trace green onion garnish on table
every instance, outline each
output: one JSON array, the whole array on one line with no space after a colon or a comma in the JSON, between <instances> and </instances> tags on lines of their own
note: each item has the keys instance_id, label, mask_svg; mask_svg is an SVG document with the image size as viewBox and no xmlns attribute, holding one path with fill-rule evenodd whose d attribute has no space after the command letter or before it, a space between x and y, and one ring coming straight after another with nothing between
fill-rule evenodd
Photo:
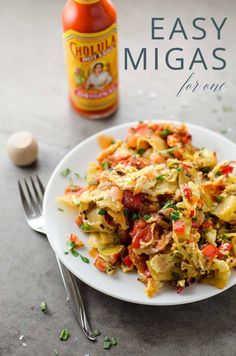
<instances>
[{"instance_id":1,"label":"green onion garnish on table","mask_svg":"<svg viewBox=\"0 0 236 356\"><path fill-rule=\"evenodd\" d=\"M96 337L100 335L100 330L98 329L94 329L93 331L93 335Z\"/></svg>"},{"instance_id":2,"label":"green onion garnish on table","mask_svg":"<svg viewBox=\"0 0 236 356\"><path fill-rule=\"evenodd\" d=\"M65 341L67 341L69 339L70 335L69 330L67 329L63 329L60 334L60 340Z\"/></svg>"},{"instance_id":3,"label":"green onion garnish on table","mask_svg":"<svg viewBox=\"0 0 236 356\"><path fill-rule=\"evenodd\" d=\"M46 301L42 301L40 305L40 307L41 311L45 313L47 309L47 306Z\"/></svg>"}]
</instances>

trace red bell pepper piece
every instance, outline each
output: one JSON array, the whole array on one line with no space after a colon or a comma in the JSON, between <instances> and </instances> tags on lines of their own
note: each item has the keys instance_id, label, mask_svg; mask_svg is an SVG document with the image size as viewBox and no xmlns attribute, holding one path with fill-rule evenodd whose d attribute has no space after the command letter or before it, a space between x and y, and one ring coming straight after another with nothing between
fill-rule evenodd
<instances>
[{"instance_id":1,"label":"red bell pepper piece","mask_svg":"<svg viewBox=\"0 0 236 356\"><path fill-rule=\"evenodd\" d=\"M202 253L203 253L205 257L213 259L214 258L217 256L221 255L220 254L219 250L215 246L208 244L202 249Z\"/></svg>"},{"instance_id":2,"label":"red bell pepper piece","mask_svg":"<svg viewBox=\"0 0 236 356\"><path fill-rule=\"evenodd\" d=\"M102 272L105 272L106 270L106 263L102 258L98 256L95 261L94 264L95 267Z\"/></svg>"},{"instance_id":3,"label":"red bell pepper piece","mask_svg":"<svg viewBox=\"0 0 236 356\"><path fill-rule=\"evenodd\" d=\"M233 169L234 169L233 166L227 165L222 167L221 166L220 171L221 173L227 175L230 173L232 173Z\"/></svg>"},{"instance_id":4,"label":"red bell pepper piece","mask_svg":"<svg viewBox=\"0 0 236 356\"><path fill-rule=\"evenodd\" d=\"M176 220L178 221L173 221L173 228L174 232L178 235L178 234L181 235L185 234L186 228L185 222L180 220Z\"/></svg>"},{"instance_id":5,"label":"red bell pepper piece","mask_svg":"<svg viewBox=\"0 0 236 356\"><path fill-rule=\"evenodd\" d=\"M224 253L228 251L233 247L231 243L226 242L224 243L223 244L218 247L220 248L218 248L221 253Z\"/></svg>"},{"instance_id":6,"label":"red bell pepper piece","mask_svg":"<svg viewBox=\"0 0 236 356\"><path fill-rule=\"evenodd\" d=\"M133 266L133 262L130 260L129 256L126 256L123 260L124 264L129 268L131 268Z\"/></svg>"},{"instance_id":7,"label":"red bell pepper piece","mask_svg":"<svg viewBox=\"0 0 236 356\"><path fill-rule=\"evenodd\" d=\"M192 190L186 185L183 186L183 190L184 196L187 198L185 199L191 200L192 196Z\"/></svg>"}]
</instances>

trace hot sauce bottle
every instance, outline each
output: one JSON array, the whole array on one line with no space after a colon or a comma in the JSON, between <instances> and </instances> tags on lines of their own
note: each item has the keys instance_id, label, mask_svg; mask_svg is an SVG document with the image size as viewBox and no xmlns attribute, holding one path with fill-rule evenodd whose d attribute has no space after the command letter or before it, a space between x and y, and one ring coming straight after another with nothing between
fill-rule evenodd
<instances>
[{"instance_id":1,"label":"hot sauce bottle","mask_svg":"<svg viewBox=\"0 0 236 356\"><path fill-rule=\"evenodd\" d=\"M116 11L112 3L108 0L69 0L65 6L62 14L66 62L69 85L69 95L70 101L73 107L81 116L92 119L103 118L109 116L115 112L118 106L118 74L117 51L117 34Z\"/></svg>"}]
</instances>

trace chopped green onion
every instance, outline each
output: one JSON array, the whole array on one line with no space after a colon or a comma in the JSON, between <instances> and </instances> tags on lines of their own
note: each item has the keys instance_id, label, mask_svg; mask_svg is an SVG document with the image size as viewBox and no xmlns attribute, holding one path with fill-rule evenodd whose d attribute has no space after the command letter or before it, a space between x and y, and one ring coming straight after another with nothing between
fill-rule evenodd
<instances>
[{"instance_id":1,"label":"chopped green onion","mask_svg":"<svg viewBox=\"0 0 236 356\"><path fill-rule=\"evenodd\" d=\"M209 173L211 169L209 168L211 167L204 167L200 170L204 173Z\"/></svg>"},{"instance_id":2,"label":"chopped green onion","mask_svg":"<svg viewBox=\"0 0 236 356\"><path fill-rule=\"evenodd\" d=\"M111 345L111 341L104 341L103 344L103 348L106 349L110 349Z\"/></svg>"},{"instance_id":3,"label":"chopped green onion","mask_svg":"<svg viewBox=\"0 0 236 356\"><path fill-rule=\"evenodd\" d=\"M171 201L167 201L165 205L161 208L161 210L165 210L166 209L171 208L175 210L177 210L177 208L175 204Z\"/></svg>"},{"instance_id":4,"label":"chopped green onion","mask_svg":"<svg viewBox=\"0 0 236 356\"><path fill-rule=\"evenodd\" d=\"M175 150L179 148L180 147L176 146L168 149L158 151L158 153L163 154L171 153L175 151Z\"/></svg>"},{"instance_id":5,"label":"chopped green onion","mask_svg":"<svg viewBox=\"0 0 236 356\"><path fill-rule=\"evenodd\" d=\"M116 343L118 343L116 338L114 337L111 338L111 344L114 346L118 344Z\"/></svg>"},{"instance_id":6,"label":"chopped green onion","mask_svg":"<svg viewBox=\"0 0 236 356\"><path fill-rule=\"evenodd\" d=\"M42 312L45 312L47 310L47 306L46 301L42 301L40 305L40 308Z\"/></svg>"},{"instance_id":7,"label":"chopped green onion","mask_svg":"<svg viewBox=\"0 0 236 356\"><path fill-rule=\"evenodd\" d=\"M74 249L75 247L75 243L73 241L69 240L68 242L67 240L67 245L70 251Z\"/></svg>"},{"instance_id":8,"label":"chopped green onion","mask_svg":"<svg viewBox=\"0 0 236 356\"><path fill-rule=\"evenodd\" d=\"M220 239L224 241L229 241L229 239L224 233L221 237L220 235Z\"/></svg>"},{"instance_id":9,"label":"chopped green onion","mask_svg":"<svg viewBox=\"0 0 236 356\"><path fill-rule=\"evenodd\" d=\"M179 166L177 167L176 168L177 171L181 171L182 169L183 168Z\"/></svg>"},{"instance_id":10,"label":"chopped green onion","mask_svg":"<svg viewBox=\"0 0 236 356\"><path fill-rule=\"evenodd\" d=\"M224 198L223 196L217 196L216 199L216 201L220 203L221 202L225 199Z\"/></svg>"},{"instance_id":11,"label":"chopped green onion","mask_svg":"<svg viewBox=\"0 0 236 356\"><path fill-rule=\"evenodd\" d=\"M218 177L222 175L223 174L219 171L217 171L215 175Z\"/></svg>"},{"instance_id":12,"label":"chopped green onion","mask_svg":"<svg viewBox=\"0 0 236 356\"><path fill-rule=\"evenodd\" d=\"M110 169L110 165L109 162L106 161L102 163L102 167L105 169Z\"/></svg>"},{"instance_id":13,"label":"chopped green onion","mask_svg":"<svg viewBox=\"0 0 236 356\"><path fill-rule=\"evenodd\" d=\"M134 211L131 216L131 220L135 220L139 217L138 216Z\"/></svg>"},{"instance_id":14,"label":"chopped green onion","mask_svg":"<svg viewBox=\"0 0 236 356\"><path fill-rule=\"evenodd\" d=\"M90 230L91 228L92 227L88 224L81 224L80 227L82 231L86 232Z\"/></svg>"},{"instance_id":15,"label":"chopped green onion","mask_svg":"<svg viewBox=\"0 0 236 356\"><path fill-rule=\"evenodd\" d=\"M101 209L97 212L99 213L97 214L102 216L106 215L107 211L105 209Z\"/></svg>"},{"instance_id":16,"label":"chopped green onion","mask_svg":"<svg viewBox=\"0 0 236 356\"><path fill-rule=\"evenodd\" d=\"M179 212L177 211L173 212L170 213L171 219L175 221L180 219Z\"/></svg>"},{"instance_id":17,"label":"chopped green onion","mask_svg":"<svg viewBox=\"0 0 236 356\"><path fill-rule=\"evenodd\" d=\"M110 341L110 338L107 336L105 336L104 339L104 341Z\"/></svg>"},{"instance_id":18,"label":"chopped green onion","mask_svg":"<svg viewBox=\"0 0 236 356\"><path fill-rule=\"evenodd\" d=\"M151 215L149 214L144 214L144 217L143 215L144 220L147 220L151 218Z\"/></svg>"},{"instance_id":19,"label":"chopped green onion","mask_svg":"<svg viewBox=\"0 0 236 356\"><path fill-rule=\"evenodd\" d=\"M167 128L165 129L161 132L161 136L163 137L167 137L170 133L170 130Z\"/></svg>"},{"instance_id":20,"label":"chopped green onion","mask_svg":"<svg viewBox=\"0 0 236 356\"><path fill-rule=\"evenodd\" d=\"M73 249L70 251L71 253L74 257L78 257L80 255L77 250Z\"/></svg>"},{"instance_id":21,"label":"chopped green onion","mask_svg":"<svg viewBox=\"0 0 236 356\"><path fill-rule=\"evenodd\" d=\"M65 250L64 253L64 255L68 255L69 253L69 252Z\"/></svg>"},{"instance_id":22,"label":"chopped green onion","mask_svg":"<svg viewBox=\"0 0 236 356\"><path fill-rule=\"evenodd\" d=\"M137 154L141 155L141 156L145 153L145 149L141 148L137 150Z\"/></svg>"},{"instance_id":23,"label":"chopped green onion","mask_svg":"<svg viewBox=\"0 0 236 356\"><path fill-rule=\"evenodd\" d=\"M65 211L61 208L58 208L58 211L63 212Z\"/></svg>"},{"instance_id":24,"label":"chopped green onion","mask_svg":"<svg viewBox=\"0 0 236 356\"><path fill-rule=\"evenodd\" d=\"M63 329L60 334L60 340L65 341L67 341L70 336L70 334L68 330L69 329Z\"/></svg>"},{"instance_id":25,"label":"chopped green onion","mask_svg":"<svg viewBox=\"0 0 236 356\"><path fill-rule=\"evenodd\" d=\"M162 175L160 175L155 178L160 181L164 181L165 179L166 178Z\"/></svg>"},{"instance_id":26,"label":"chopped green onion","mask_svg":"<svg viewBox=\"0 0 236 356\"><path fill-rule=\"evenodd\" d=\"M70 174L71 170L68 168L67 168L60 173L62 175L60 176L66 177Z\"/></svg>"},{"instance_id":27,"label":"chopped green onion","mask_svg":"<svg viewBox=\"0 0 236 356\"><path fill-rule=\"evenodd\" d=\"M54 349L54 352L55 356L59 356L59 350L58 349Z\"/></svg>"},{"instance_id":28,"label":"chopped green onion","mask_svg":"<svg viewBox=\"0 0 236 356\"><path fill-rule=\"evenodd\" d=\"M223 105L223 111L226 112L232 112L233 110L231 106L229 106Z\"/></svg>"},{"instance_id":29,"label":"chopped green onion","mask_svg":"<svg viewBox=\"0 0 236 356\"><path fill-rule=\"evenodd\" d=\"M100 335L100 330L98 329L94 329L93 332L93 334L95 337Z\"/></svg>"},{"instance_id":30,"label":"chopped green onion","mask_svg":"<svg viewBox=\"0 0 236 356\"><path fill-rule=\"evenodd\" d=\"M227 129L223 128L222 128L219 130L221 134L226 134L227 133Z\"/></svg>"},{"instance_id":31,"label":"chopped green onion","mask_svg":"<svg viewBox=\"0 0 236 356\"><path fill-rule=\"evenodd\" d=\"M125 208L124 210L124 214L127 218L128 217L130 212L129 213L129 209Z\"/></svg>"},{"instance_id":32,"label":"chopped green onion","mask_svg":"<svg viewBox=\"0 0 236 356\"><path fill-rule=\"evenodd\" d=\"M89 262L89 259L84 256L82 256L82 255L78 253L80 257L83 262L89 264L90 260Z\"/></svg>"},{"instance_id":33,"label":"chopped green onion","mask_svg":"<svg viewBox=\"0 0 236 356\"><path fill-rule=\"evenodd\" d=\"M81 177L79 173L75 173L75 175L79 180Z\"/></svg>"}]
</instances>

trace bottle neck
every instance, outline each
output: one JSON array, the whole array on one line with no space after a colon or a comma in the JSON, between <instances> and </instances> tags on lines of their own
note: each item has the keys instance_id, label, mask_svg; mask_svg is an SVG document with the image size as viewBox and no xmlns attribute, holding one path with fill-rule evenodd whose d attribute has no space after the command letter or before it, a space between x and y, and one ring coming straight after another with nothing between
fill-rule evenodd
<instances>
[{"instance_id":1,"label":"bottle neck","mask_svg":"<svg viewBox=\"0 0 236 356\"><path fill-rule=\"evenodd\" d=\"M99 2L102 0L72 0L75 1L75 2L80 4L89 5L94 4Z\"/></svg>"}]
</instances>

